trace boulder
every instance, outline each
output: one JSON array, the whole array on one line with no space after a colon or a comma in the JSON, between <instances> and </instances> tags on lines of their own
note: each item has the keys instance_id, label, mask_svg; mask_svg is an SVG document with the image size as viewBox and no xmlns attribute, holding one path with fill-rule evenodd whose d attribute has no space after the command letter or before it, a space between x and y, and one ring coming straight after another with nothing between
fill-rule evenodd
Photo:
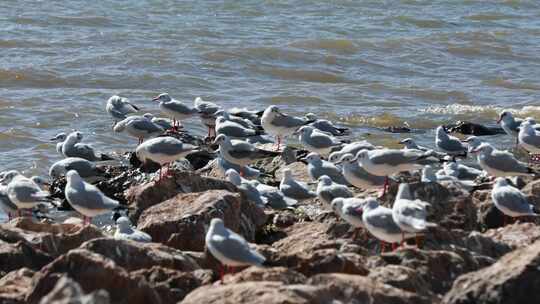
<instances>
[{"instance_id":1,"label":"boulder","mask_svg":"<svg viewBox=\"0 0 540 304\"><path fill-rule=\"evenodd\" d=\"M255 238L255 231L266 222L266 217L263 211L252 203L244 199L240 194L222 190L211 190L201 193L194 193L180 194L164 202L146 209L139 218L138 228L151 235L154 242L158 242L181 250L204 251L206 229L211 219L215 217L222 218L228 228L242 235L251 243Z\"/></svg>"},{"instance_id":2,"label":"boulder","mask_svg":"<svg viewBox=\"0 0 540 304\"><path fill-rule=\"evenodd\" d=\"M522 247L527 246L531 244L540 239L540 227L532 223L521 223L517 222L498 229L490 229L483 233L484 236L489 238L497 242L505 244L509 247L513 249Z\"/></svg>"},{"instance_id":3,"label":"boulder","mask_svg":"<svg viewBox=\"0 0 540 304\"><path fill-rule=\"evenodd\" d=\"M35 272L27 268L22 268L8 273L0 279L0 303L11 304L25 303L25 297L28 291L31 286L32 278Z\"/></svg>"},{"instance_id":4,"label":"boulder","mask_svg":"<svg viewBox=\"0 0 540 304\"><path fill-rule=\"evenodd\" d=\"M523 187L522 192L526 195L529 202L530 203L537 207L537 208L540 207L540 179L535 180L529 183Z\"/></svg>"},{"instance_id":5,"label":"boulder","mask_svg":"<svg viewBox=\"0 0 540 304\"><path fill-rule=\"evenodd\" d=\"M54 257L61 255L72 249L76 248L86 241L106 236L103 231L94 225L89 225L61 223L48 223L36 222L29 218L20 217L13 220L8 223L0 225L0 239L10 243L21 241L41 250Z\"/></svg>"},{"instance_id":6,"label":"boulder","mask_svg":"<svg viewBox=\"0 0 540 304\"><path fill-rule=\"evenodd\" d=\"M283 267L250 267L240 272L232 275L225 275L223 282L225 284L237 284L237 283L253 281L256 282L260 281L273 282L281 282L287 284L300 284L304 283L308 279L300 273L290 269Z\"/></svg>"},{"instance_id":7,"label":"boulder","mask_svg":"<svg viewBox=\"0 0 540 304\"><path fill-rule=\"evenodd\" d=\"M204 177L197 173L186 171L181 171L171 170L172 176L164 179L158 182L156 181L134 186L128 189L126 196L130 210L130 216L133 223L137 223L139 217L143 211L150 207L175 197L179 193L185 193L204 192L210 190L227 190L231 192L236 192L237 188L232 184L220 179Z\"/></svg>"},{"instance_id":8,"label":"boulder","mask_svg":"<svg viewBox=\"0 0 540 304\"><path fill-rule=\"evenodd\" d=\"M111 303L109 298L109 294L103 289L97 290L85 295L80 285L76 282L66 276L62 276L58 281L50 293L43 297L39 303L44 304L107 304Z\"/></svg>"},{"instance_id":9,"label":"boulder","mask_svg":"<svg viewBox=\"0 0 540 304\"><path fill-rule=\"evenodd\" d=\"M416 293L430 297L434 296L430 290L430 285L418 274L416 270L405 266L397 265L386 265L388 266L378 267L371 269L368 277L382 283L414 293Z\"/></svg>"},{"instance_id":10,"label":"boulder","mask_svg":"<svg viewBox=\"0 0 540 304\"><path fill-rule=\"evenodd\" d=\"M478 222L480 226L485 229L489 229L501 227L504 225L504 214L495 207L491 199L491 189L489 190L482 190L474 192L472 196L473 203L476 207L477 211Z\"/></svg>"},{"instance_id":11,"label":"boulder","mask_svg":"<svg viewBox=\"0 0 540 304\"><path fill-rule=\"evenodd\" d=\"M9 272L25 267L34 270L38 270L53 260L52 257L22 241L14 243L8 243L0 240L0 275L3 276Z\"/></svg>"},{"instance_id":12,"label":"boulder","mask_svg":"<svg viewBox=\"0 0 540 304\"><path fill-rule=\"evenodd\" d=\"M114 261L117 265L129 271L152 268L154 266L158 266L172 269L180 271L193 271L200 268L196 261L186 254L176 249L155 243L140 243L128 240L122 240L110 238L100 238L84 243L80 248L99 254Z\"/></svg>"},{"instance_id":13,"label":"boulder","mask_svg":"<svg viewBox=\"0 0 540 304\"><path fill-rule=\"evenodd\" d=\"M106 290L109 294L112 303L140 304L147 303L164 303L160 296L143 277L135 275L131 275L124 269L116 265L113 261L98 254L82 249L75 249L61 256L47 266L42 268L33 278L33 285L29 293L26 298L26 303L38 303L43 297L51 292L59 280L63 276L67 276L77 282L85 293L87 293L101 289Z\"/></svg>"},{"instance_id":14,"label":"boulder","mask_svg":"<svg viewBox=\"0 0 540 304\"><path fill-rule=\"evenodd\" d=\"M494 264L486 268L473 272L465 274L457 278L453 285L451 290L444 296L443 303L448 304L483 304L500 303L511 304L532 303L537 301L540 297L540 249L540 241L536 241L534 244L516 250L504 256Z\"/></svg>"}]
</instances>

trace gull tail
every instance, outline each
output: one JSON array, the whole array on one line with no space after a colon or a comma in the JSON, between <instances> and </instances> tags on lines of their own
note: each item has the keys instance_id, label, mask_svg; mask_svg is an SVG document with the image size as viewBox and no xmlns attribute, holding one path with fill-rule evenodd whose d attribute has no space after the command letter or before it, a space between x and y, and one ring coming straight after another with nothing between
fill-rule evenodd
<instances>
[{"instance_id":1,"label":"gull tail","mask_svg":"<svg viewBox=\"0 0 540 304\"><path fill-rule=\"evenodd\" d=\"M342 128L339 127L335 128L337 134L335 135L338 136L343 136L349 134L350 130L349 128Z\"/></svg>"},{"instance_id":2,"label":"gull tail","mask_svg":"<svg viewBox=\"0 0 540 304\"><path fill-rule=\"evenodd\" d=\"M106 154L103 154L103 152L100 156L100 160L103 161L108 161L113 160L115 159L110 156Z\"/></svg>"},{"instance_id":3,"label":"gull tail","mask_svg":"<svg viewBox=\"0 0 540 304\"><path fill-rule=\"evenodd\" d=\"M260 158L275 157L281 155L281 152L272 151L259 149L257 152L257 156Z\"/></svg>"}]
</instances>

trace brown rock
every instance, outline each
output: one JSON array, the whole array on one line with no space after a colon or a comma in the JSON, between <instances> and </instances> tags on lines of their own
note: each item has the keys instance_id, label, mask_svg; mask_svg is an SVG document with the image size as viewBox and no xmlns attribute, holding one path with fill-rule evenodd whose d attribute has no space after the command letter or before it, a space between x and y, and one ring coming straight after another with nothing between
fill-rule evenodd
<instances>
[{"instance_id":1,"label":"brown rock","mask_svg":"<svg viewBox=\"0 0 540 304\"><path fill-rule=\"evenodd\" d=\"M196 261L186 254L176 249L155 243L142 243L126 240L121 240L110 238L100 238L84 243L80 248L99 254L114 261L119 266L129 271L131 271L159 266L180 271L193 271L200 268Z\"/></svg>"},{"instance_id":2,"label":"brown rock","mask_svg":"<svg viewBox=\"0 0 540 304\"><path fill-rule=\"evenodd\" d=\"M473 204L476 206L479 225L485 229L490 229L504 226L504 214L495 207L491 199L491 189L488 190L483 190L477 191L473 193Z\"/></svg>"},{"instance_id":3,"label":"brown rock","mask_svg":"<svg viewBox=\"0 0 540 304\"><path fill-rule=\"evenodd\" d=\"M526 195L529 202L530 203L539 208L540 204L540 179L535 180L529 183L523 187L522 192Z\"/></svg>"},{"instance_id":4,"label":"brown rock","mask_svg":"<svg viewBox=\"0 0 540 304\"><path fill-rule=\"evenodd\" d=\"M377 267L370 270L368 277L382 283L390 285L410 292L432 297L433 295L430 290L430 286L423 278L419 276L415 269L399 265L388 265L383 267Z\"/></svg>"},{"instance_id":5,"label":"brown rock","mask_svg":"<svg viewBox=\"0 0 540 304\"><path fill-rule=\"evenodd\" d=\"M136 304L141 303L162 303L162 300L157 293L143 277L132 275L122 268L116 265L113 261L93 252L81 249L75 249L61 256L45 267L38 273L34 276L32 288L26 299L27 303L37 303L54 288L60 277L66 275L77 282L82 288L84 292L88 293L96 290L103 289L109 292L111 302L116 303Z\"/></svg>"},{"instance_id":6,"label":"brown rock","mask_svg":"<svg viewBox=\"0 0 540 304\"><path fill-rule=\"evenodd\" d=\"M171 269L156 266L149 269L142 269L131 273L134 275L144 277L152 286L160 296L167 303L176 303L184 298L191 291L203 285L211 284L213 280L213 275L211 271L207 270L198 270L191 272L182 272Z\"/></svg>"},{"instance_id":7,"label":"brown rock","mask_svg":"<svg viewBox=\"0 0 540 304\"><path fill-rule=\"evenodd\" d=\"M35 249L26 243L21 241L13 244L7 243L3 241L0 241L0 274L2 276L11 271L25 267L34 270L38 270L45 265L52 261L53 258L39 250Z\"/></svg>"},{"instance_id":8,"label":"brown rock","mask_svg":"<svg viewBox=\"0 0 540 304\"><path fill-rule=\"evenodd\" d=\"M530 245L531 244L540 239L540 227L532 223L516 223L500 228L487 230L483 235L496 241L505 244L514 249Z\"/></svg>"},{"instance_id":9,"label":"brown rock","mask_svg":"<svg viewBox=\"0 0 540 304\"><path fill-rule=\"evenodd\" d=\"M221 217L228 228L242 235L251 243L255 238L255 231L266 222L266 217L263 211L250 202L244 199L237 193L221 190L212 190L202 193L196 193L180 194L171 199L145 210L139 219L138 228L151 235L154 242L158 242L181 250L204 251L205 226L209 225L210 220L215 217Z\"/></svg>"},{"instance_id":10,"label":"brown rock","mask_svg":"<svg viewBox=\"0 0 540 304\"><path fill-rule=\"evenodd\" d=\"M443 303L450 304L464 304L468 303L473 304L503 303L508 304L535 303L540 297L540 251L540 240L531 245L518 249L504 256L496 263L489 267L473 272L462 275L455 281L451 290L444 296Z\"/></svg>"},{"instance_id":11,"label":"brown rock","mask_svg":"<svg viewBox=\"0 0 540 304\"><path fill-rule=\"evenodd\" d=\"M24 303L25 297L31 285L32 277L35 272L27 268L20 268L22 269L15 270L7 274L0 279L0 303L11 304L20 303Z\"/></svg>"},{"instance_id":12,"label":"brown rock","mask_svg":"<svg viewBox=\"0 0 540 304\"><path fill-rule=\"evenodd\" d=\"M131 210L130 215L132 222L137 223L139 217L143 211L150 207L175 197L179 193L183 193L204 192L210 190L227 190L231 192L237 191L235 186L223 180L213 178L203 177L196 173L185 171L171 171L174 175L159 182L152 182L132 187L128 189L126 197Z\"/></svg>"},{"instance_id":13,"label":"brown rock","mask_svg":"<svg viewBox=\"0 0 540 304\"><path fill-rule=\"evenodd\" d=\"M66 276L62 276L50 293L41 299L40 304L109 304L110 301L108 293L102 289L92 292L89 294L85 295L79 284Z\"/></svg>"},{"instance_id":14,"label":"brown rock","mask_svg":"<svg viewBox=\"0 0 540 304\"><path fill-rule=\"evenodd\" d=\"M243 282L256 281L264 281L281 282L287 284L300 284L304 283L308 279L303 275L293 270L283 267L270 267L266 268L256 267L250 267L240 272L232 275L226 275L224 279L224 284L235 284Z\"/></svg>"},{"instance_id":15,"label":"brown rock","mask_svg":"<svg viewBox=\"0 0 540 304\"><path fill-rule=\"evenodd\" d=\"M104 237L105 235L102 230L93 225L84 226L80 224L46 223L36 222L29 218L20 217L13 220L6 224L0 225L0 239L10 243L22 241L55 257L65 253L70 250L78 247L84 242L95 238Z\"/></svg>"}]
</instances>

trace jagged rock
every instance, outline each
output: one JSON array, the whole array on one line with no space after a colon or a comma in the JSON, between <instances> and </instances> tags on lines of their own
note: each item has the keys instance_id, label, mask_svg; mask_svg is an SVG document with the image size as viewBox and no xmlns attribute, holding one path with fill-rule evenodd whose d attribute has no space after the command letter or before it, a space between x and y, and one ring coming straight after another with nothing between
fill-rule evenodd
<instances>
[{"instance_id":1,"label":"jagged rock","mask_svg":"<svg viewBox=\"0 0 540 304\"><path fill-rule=\"evenodd\" d=\"M0 240L0 275L2 276L12 271L25 267L34 270L39 270L39 269L52 261L52 257L41 251L32 247L28 243L21 241L14 243L8 243Z\"/></svg>"},{"instance_id":2,"label":"jagged rock","mask_svg":"<svg viewBox=\"0 0 540 304\"><path fill-rule=\"evenodd\" d=\"M516 223L500 228L487 230L483 235L496 241L505 244L513 249L522 247L527 246L531 244L540 239L540 227L532 223Z\"/></svg>"},{"instance_id":3,"label":"jagged rock","mask_svg":"<svg viewBox=\"0 0 540 304\"><path fill-rule=\"evenodd\" d=\"M522 192L526 195L529 202L530 203L537 207L537 208L540 207L540 179L535 180L529 183L524 187L523 186Z\"/></svg>"},{"instance_id":4,"label":"jagged rock","mask_svg":"<svg viewBox=\"0 0 540 304\"><path fill-rule=\"evenodd\" d=\"M33 279L33 286L26 298L28 304L38 303L45 295L49 294L61 277L65 275L77 282L85 292L91 292L96 290L103 289L109 292L110 298L112 303L140 304L147 303L163 303L158 294L144 278L136 275L131 275L124 269L116 265L113 261L98 254L85 250L79 249L75 249L61 256L38 272Z\"/></svg>"},{"instance_id":5,"label":"jagged rock","mask_svg":"<svg viewBox=\"0 0 540 304\"><path fill-rule=\"evenodd\" d=\"M35 248L38 248L43 251L54 257L61 255L72 249L79 247L84 242L96 238L104 237L106 235L98 227L91 225L85 226L81 224L53 223L46 223L36 222L29 218L24 218L20 217L13 220L6 224L0 225L0 239L10 243L22 241Z\"/></svg>"},{"instance_id":6,"label":"jagged rock","mask_svg":"<svg viewBox=\"0 0 540 304\"><path fill-rule=\"evenodd\" d=\"M540 240L533 244L516 250L504 256L494 264L489 267L473 272L465 274L457 278L453 285L452 289L444 296L443 303L448 304L482 304L501 303L510 304L533 303L540 297L540 251Z\"/></svg>"},{"instance_id":7,"label":"jagged rock","mask_svg":"<svg viewBox=\"0 0 540 304\"><path fill-rule=\"evenodd\" d=\"M143 211L150 207L175 197L179 193L204 192L210 190L227 190L231 192L238 192L237 188L229 182L213 178L203 177L196 173L185 171L180 171L172 170L171 172L173 175L158 182L154 181L132 187L128 190L126 195L130 209L130 217L133 223L137 223L139 217Z\"/></svg>"},{"instance_id":8,"label":"jagged rock","mask_svg":"<svg viewBox=\"0 0 540 304\"><path fill-rule=\"evenodd\" d=\"M470 234L462 238L463 244L462 246L473 253L475 253L497 259L509 252L513 250L513 248L507 244L495 238L489 236L489 234L483 234L473 230Z\"/></svg>"},{"instance_id":9,"label":"jagged rock","mask_svg":"<svg viewBox=\"0 0 540 304\"><path fill-rule=\"evenodd\" d=\"M460 133L466 135L484 136L491 135L501 134L505 134L505 132L502 128L498 127L490 127L470 122L458 121L454 123L443 127L450 133Z\"/></svg>"},{"instance_id":10,"label":"jagged rock","mask_svg":"<svg viewBox=\"0 0 540 304\"><path fill-rule=\"evenodd\" d=\"M484 228L489 229L500 227L504 226L504 214L495 207L491 199L491 189L489 190L482 190L474 192L472 196L473 202L477 209L477 215L480 226Z\"/></svg>"},{"instance_id":11,"label":"jagged rock","mask_svg":"<svg viewBox=\"0 0 540 304\"><path fill-rule=\"evenodd\" d=\"M180 301L191 291L203 285L211 284L213 280L213 275L211 271L207 270L198 270L191 272L182 272L157 266L155 266L148 269L143 269L133 272L131 274L143 277L147 280L166 303L176 303Z\"/></svg>"},{"instance_id":12,"label":"jagged rock","mask_svg":"<svg viewBox=\"0 0 540 304\"><path fill-rule=\"evenodd\" d=\"M366 265L370 269L378 266L395 265L399 265L415 269L418 275L426 282L430 285L430 290L438 294L443 294L450 289L453 281L460 275L464 273L476 270L485 265L479 263L468 251L456 249L456 252L446 251L429 251L412 248L403 248L392 252L383 254L379 256L370 257Z\"/></svg>"},{"instance_id":13,"label":"jagged rock","mask_svg":"<svg viewBox=\"0 0 540 304\"><path fill-rule=\"evenodd\" d=\"M82 244L80 248L99 254L114 261L119 266L129 271L131 271L159 266L180 271L193 271L201 267L191 257L176 249L155 243L140 243L132 241L109 238L100 238Z\"/></svg>"},{"instance_id":14,"label":"jagged rock","mask_svg":"<svg viewBox=\"0 0 540 304\"><path fill-rule=\"evenodd\" d=\"M31 285L33 274L34 276L35 272L27 268L22 268L8 273L0 279L0 303L10 304L14 304L25 303L25 297Z\"/></svg>"},{"instance_id":15,"label":"jagged rock","mask_svg":"<svg viewBox=\"0 0 540 304\"><path fill-rule=\"evenodd\" d=\"M57 283L50 293L43 297L39 303L42 304L110 304L109 294L103 289L97 290L89 294L85 295L80 285L76 282L66 276L64 276L59 279Z\"/></svg>"},{"instance_id":16,"label":"jagged rock","mask_svg":"<svg viewBox=\"0 0 540 304\"><path fill-rule=\"evenodd\" d=\"M224 284L235 284L243 282L254 281L272 281L281 282L287 284L300 284L304 283L308 279L300 273L290 269L283 267L269 267L265 268L259 267L250 267L240 272L232 275L226 275L224 279Z\"/></svg>"},{"instance_id":17,"label":"jagged rock","mask_svg":"<svg viewBox=\"0 0 540 304\"><path fill-rule=\"evenodd\" d=\"M434 296L429 289L430 285L421 277L417 273L415 269L399 265L388 265L381 267L377 267L370 270L368 277L380 282L414 293L416 293L430 297Z\"/></svg>"},{"instance_id":18,"label":"jagged rock","mask_svg":"<svg viewBox=\"0 0 540 304\"><path fill-rule=\"evenodd\" d=\"M355 275L335 274L325 274L309 278L307 284L299 284L287 285L281 282L246 282L215 286L202 286L191 293L180 303L184 304L195 303L245 303L249 304L268 303L308 303L312 304L333 303L367 303L380 304L431 303L426 298L386 285L365 277Z\"/></svg>"},{"instance_id":19,"label":"jagged rock","mask_svg":"<svg viewBox=\"0 0 540 304\"><path fill-rule=\"evenodd\" d=\"M139 219L138 228L151 235L154 242L158 242L182 250L203 251L205 246L204 240L207 226L212 218L217 217L222 218L228 228L239 233L251 242L255 239L255 231L266 222L266 217L263 211L252 203L244 199L240 194L222 190L211 190L201 193L195 193L179 194L173 198L145 210Z\"/></svg>"}]
</instances>

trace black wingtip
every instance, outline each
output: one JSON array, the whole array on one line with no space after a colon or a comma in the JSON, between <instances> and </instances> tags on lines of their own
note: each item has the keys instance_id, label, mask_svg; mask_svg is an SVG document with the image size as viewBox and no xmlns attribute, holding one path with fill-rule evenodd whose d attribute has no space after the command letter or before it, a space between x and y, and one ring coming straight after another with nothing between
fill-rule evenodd
<instances>
[{"instance_id":1,"label":"black wingtip","mask_svg":"<svg viewBox=\"0 0 540 304\"><path fill-rule=\"evenodd\" d=\"M115 159L105 154L102 154L101 157L101 161L106 161L113 160Z\"/></svg>"},{"instance_id":2,"label":"black wingtip","mask_svg":"<svg viewBox=\"0 0 540 304\"><path fill-rule=\"evenodd\" d=\"M132 104L132 107L137 111L139 111L141 109L137 106Z\"/></svg>"}]
</instances>

